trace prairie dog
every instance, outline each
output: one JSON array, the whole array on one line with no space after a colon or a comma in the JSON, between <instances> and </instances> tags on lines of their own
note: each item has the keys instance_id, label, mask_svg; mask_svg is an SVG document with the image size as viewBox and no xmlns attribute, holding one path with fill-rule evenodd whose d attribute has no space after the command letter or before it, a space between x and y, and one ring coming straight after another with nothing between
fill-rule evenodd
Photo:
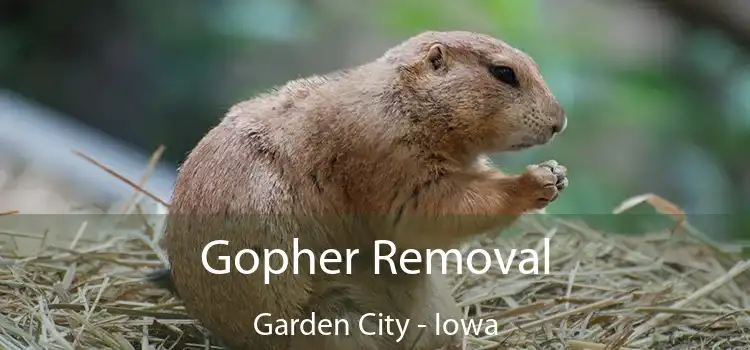
<instances>
[{"instance_id":1,"label":"prairie dog","mask_svg":"<svg viewBox=\"0 0 750 350\"><path fill-rule=\"evenodd\" d=\"M434 350L459 341L461 336L435 336L434 315L439 312L442 319L462 317L441 274L374 274L371 256L375 240L390 240L399 249L448 249L471 237L511 225L520 214L549 205L568 184L565 168L554 161L531 165L520 175L507 175L489 165L487 155L546 144L567 127L567 116L539 73L537 64L528 55L491 36L464 31L440 32L423 32L386 51L381 57L358 67L294 81L233 106L219 124L207 133L181 166L173 194L168 222L162 244L170 259L170 272L161 275L185 303L186 310L231 349L284 350L408 350ZM219 239L230 241L228 246L213 246L207 260L217 266L219 255L235 256L240 249L282 249L290 257L294 238L317 255L327 249L360 249L351 274L308 273L307 263L296 275L290 267L265 284L261 273L212 275L202 265L201 252L209 242ZM313 311L318 319L347 319L352 326L350 336L262 335L255 332L255 317L269 312L268 320L308 319ZM411 321L405 335L362 335L357 329L361 315L371 312ZM269 264L277 268L281 261L274 256Z\"/></svg>"}]
</instances>

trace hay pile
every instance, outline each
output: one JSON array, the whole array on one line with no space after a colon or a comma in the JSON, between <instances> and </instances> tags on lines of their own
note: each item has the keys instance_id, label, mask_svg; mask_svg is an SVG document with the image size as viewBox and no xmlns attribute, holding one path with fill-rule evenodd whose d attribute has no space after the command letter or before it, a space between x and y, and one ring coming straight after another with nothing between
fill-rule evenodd
<instances>
[{"instance_id":1,"label":"hay pile","mask_svg":"<svg viewBox=\"0 0 750 350\"><path fill-rule=\"evenodd\" d=\"M494 319L500 327L498 333L477 335L466 339L464 346L472 349L750 349L750 262L718 250L690 233L655 233L637 238L606 235L589 228L584 223L566 221L543 215L534 215L521 223L524 234L475 242L465 249L481 247L502 250L531 248L541 252L543 237L551 237L549 275L522 275L515 266L507 276L494 269L487 274L454 276L454 295L471 319ZM186 315L178 300L143 281L144 274L163 265L154 243L159 229L145 224L139 233L112 231L99 242L85 242L76 238L65 248L50 247L37 256L23 257L6 251L2 256L0 274L0 349L206 349L219 347L210 343L201 327Z\"/></svg>"},{"instance_id":2,"label":"hay pile","mask_svg":"<svg viewBox=\"0 0 750 350\"><path fill-rule=\"evenodd\" d=\"M473 313L474 318L495 319L502 328L498 334L467 339L468 348L495 349L616 349L627 342L627 349L750 349L750 279L748 275L749 262L731 258L688 236L671 237L669 233L639 238L610 237L586 228L583 224L548 219L534 220L531 226L547 225L519 236L474 243L483 247L507 250L511 248L539 248L543 237L551 237L550 275L521 275L515 267L508 276L497 273L456 276L454 293L460 304ZM178 300L142 281L144 273L163 264L153 249L151 232L140 236L123 235L98 244L78 245L71 249L54 249L35 257L4 255L0 281L0 346L5 349L76 349L80 348L155 349L209 348L204 333L184 312Z\"/></svg>"}]
</instances>

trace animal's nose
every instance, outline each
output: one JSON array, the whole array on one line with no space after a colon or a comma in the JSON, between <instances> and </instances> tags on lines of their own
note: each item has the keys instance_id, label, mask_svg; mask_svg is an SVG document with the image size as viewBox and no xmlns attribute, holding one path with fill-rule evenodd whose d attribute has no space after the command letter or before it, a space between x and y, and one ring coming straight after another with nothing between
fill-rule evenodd
<instances>
[{"instance_id":1,"label":"animal's nose","mask_svg":"<svg viewBox=\"0 0 750 350\"><path fill-rule=\"evenodd\" d=\"M566 129L567 125L567 115L563 114L560 122L556 124L552 127L553 134L559 134L563 132Z\"/></svg>"}]
</instances>

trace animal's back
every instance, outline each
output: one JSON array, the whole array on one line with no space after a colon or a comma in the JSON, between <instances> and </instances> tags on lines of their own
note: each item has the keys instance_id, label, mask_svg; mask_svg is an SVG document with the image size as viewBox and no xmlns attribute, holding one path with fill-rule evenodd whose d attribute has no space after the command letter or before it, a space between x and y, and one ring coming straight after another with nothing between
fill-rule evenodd
<instances>
[{"instance_id":1,"label":"animal's back","mask_svg":"<svg viewBox=\"0 0 750 350\"><path fill-rule=\"evenodd\" d=\"M190 313L199 319L219 337L237 343L226 345L244 348L249 343L263 349L284 349L283 338L254 335L252 322L256 315L263 312L272 312L276 317L291 318L300 315L299 307L306 299L304 276L287 273L281 278L273 278L270 284L263 284L262 273L246 275L239 274L232 265L229 274L214 275L202 266L201 249L214 240L227 240L229 245L217 245L210 250L206 260L213 268L222 270L234 260L223 262L217 258L221 255L233 257L242 249L252 249L259 253L265 248L283 248L291 245L294 221L286 220L282 208L288 208L294 200L294 188L285 176L286 170L278 164L279 150L269 138L264 119L268 119L273 108L260 100L247 102L245 108L255 107L255 117L244 110L243 115L227 117L204 137L189 155L181 167L173 195L171 208L163 245L170 257L172 274L175 284ZM274 297L283 292L291 302L279 303ZM242 263L247 270L252 264L251 259L245 258ZM189 285L190 291L179 290Z\"/></svg>"},{"instance_id":2,"label":"animal's back","mask_svg":"<svg viewBox=\"0 0 750 350\"><path fill-rule=\"evenodd\" d=\"M306 83L294 82L288 87L235 105L221 123L208 132L189 155L181 167L174 191L166 233L162 244L170 257L173 280L190 313L216 332L220 338L235 340L239 349L250 343L262 349L284 349L286 338L254 334L253 321L259 313L270 313L274 319L301 318L315 282L305 273L307 266L301 266L301 273L293 274L291 267L264 284L262 271L264 267L261 260L256 273L245 275L237 273L233 265L229 274L213 275L202 266L200 249L215 240L227 240L229 245L212 247L206 260L214 268L222 270L241 249L254 249L261 258L263 249L280 249L291 255L293 239L297 238L300 248L308 248L317 253L332 247L351 247L357 245L355 236L339 233L354 230L356 220L341 215L348 206L345 186L341 186L333 173L329 149L309 149L316 145L329 148L337 146L335 138L321 139L331 132L325 127L329 121L316 117L325 113L307 104L301 94L320 99L322 93L314 88L324 80L315 80ZM344 154L332 153L344 162L351 158ZM270 265L277 268L282 263L277 259L272 259ZM217 256L230 256L231 260L222 263ZM248 257L242 263L247 269L252 262ZM190 286L190 293L178 289Z\"/></svg>"}]
</instances>

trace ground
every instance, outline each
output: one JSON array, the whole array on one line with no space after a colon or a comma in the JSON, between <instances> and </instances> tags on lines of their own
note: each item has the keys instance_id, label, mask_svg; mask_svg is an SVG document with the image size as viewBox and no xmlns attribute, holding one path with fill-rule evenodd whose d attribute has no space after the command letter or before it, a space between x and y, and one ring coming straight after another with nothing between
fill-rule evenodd
<instances>
[{"instance_id":1,"label":"ground","mask_svg":"<svg viewBox=\"0 0 750 350\"><path fill-rule=\"evenodd\" d=\"M549 273L544 275L544 260L539 267L541 274L523 275L515 264L506 275L496 265L485 274L455 274L456 264L451 264L455 299L467 311L467 319L484 319L485 325L498 324L496 334L482 334L465 339L466 349L750 349L750 275L750 262L720 251L692 234L690 230L656 232L637 237L609 235L588 228L585 222L574 222L539 214L524 219L517 229L522 233L473 242L463 249L497 249L504 254L512 249L535 248L543 259L545 237L549 238ZM158 229L152 227L140 231L112 231L110 237L91 243L72 242L67 248L48 248L38 256L13 256L12 252L3 255L0 282L0 345L3 349L27 349L32 346L48 349L109 348L134 349L207 348L208 342L200 326L183 313L179 300L143 281L144 274L163 265L153 243Z\"/></svg>"}]
</instances>

